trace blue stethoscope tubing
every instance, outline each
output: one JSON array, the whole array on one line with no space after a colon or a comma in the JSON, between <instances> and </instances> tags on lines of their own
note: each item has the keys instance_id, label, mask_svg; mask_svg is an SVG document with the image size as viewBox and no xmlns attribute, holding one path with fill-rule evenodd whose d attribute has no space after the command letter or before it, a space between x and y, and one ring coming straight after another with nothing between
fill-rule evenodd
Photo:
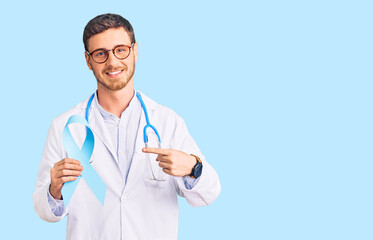
<instances>
[{"instance_id":1,"label":"blue stethoscope tubing","mask_svg":"<svg viewBox=\"0 0 373 240\"><path fill-rule=\"evenodd\" d=\"M150 123L147 109L143 100L140 93L136 91L136 95L140 102L145 116L146 122L147 123L144 128L143 130L144 142L146 147L148 147L148 137L146 133L147 128L152 128L155 133L158 139L158 146L160 149L161 140L160 136L156 128L151 124ZM90 98L87 104L87 107L85 117L88 123L89 123L89 119L88 121L89 115L89 110L91 106L93 98L94 98L95 94L96 93L93 93Z\"/></svg>"}]
</instances>

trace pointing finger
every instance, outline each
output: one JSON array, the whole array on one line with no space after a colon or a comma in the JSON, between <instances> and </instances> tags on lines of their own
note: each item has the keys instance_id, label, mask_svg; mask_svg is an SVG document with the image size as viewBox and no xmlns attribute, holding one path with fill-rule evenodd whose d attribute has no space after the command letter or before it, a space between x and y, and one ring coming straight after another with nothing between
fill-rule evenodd
<instances>
[{"instance_id":1,"label":"pointing finger","mask_svg":"<svg viewBox=\"0 0 373 240\"><path fill-rule=\"evenodd\" d=\"M169 151L167 149L153 148L143 148L143 150L142 148L143 152L147 153L151 153L163 155L168 155Z\"/></svg>"}]
</instances>

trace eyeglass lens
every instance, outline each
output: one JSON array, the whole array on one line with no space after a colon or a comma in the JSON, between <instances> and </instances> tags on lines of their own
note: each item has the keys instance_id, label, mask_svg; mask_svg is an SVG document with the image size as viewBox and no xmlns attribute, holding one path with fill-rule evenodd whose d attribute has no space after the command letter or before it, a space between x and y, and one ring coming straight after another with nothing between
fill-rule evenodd
<instances>
[{"instance_id":1,"label":"eyeglass lens","mask_svg":"<svg viewBox=\"0 0 373 240\"><path fill-rule=\"evenodd\" d=\"M113 51L114 55L119 59L124 59L128 57L130 53L130 47L126 46L119 46L113 49ZM100 49L95 51L90 55L92 56L94 61L99 62L101 63L106 61L108 57L108 51L112 51L110 50Z\"/></svg>"}]
</instances>

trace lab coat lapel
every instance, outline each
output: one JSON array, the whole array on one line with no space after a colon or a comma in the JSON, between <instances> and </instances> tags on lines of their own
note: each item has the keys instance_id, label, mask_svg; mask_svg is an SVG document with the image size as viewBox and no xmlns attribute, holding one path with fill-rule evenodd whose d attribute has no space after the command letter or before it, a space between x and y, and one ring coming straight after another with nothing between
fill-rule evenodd
<instances>
[{"instance_id":1,"label":"lab coat lapel","mask_svg":"<svg viewBox=\"0 0 373 240\"><path fill-rule=\"evenodd\" d=\"M135 149L130 169L129 170L125 190L126 192L131 191L132 187L137 186L134 183L143 179L140 177L144 175L144 163L140 162L147 160L146 153L143 153L141 149L145 147L143 131L146 124L145 114L142 108L141 112L140 121L137 134L135 145ZM153 102L141 93L141 95L148 110L149 117L151 122L154 106Z\"/></svg>"},{"instance_id":2,"label":"lab coat lapel","mask_svg":"<svg viewBox=\"0 0 373 240\"><path fill-rule=\"evenodd\" d=\"M106 184L109 190L111 190L120 197L124 187L124 183L122 174L119 168L117 157L113 150L110 139L102 118L100 119L101 116L97 109L93 108L92 107L89 121L90 126L95 136L95 145L96 149L93 153L94 159L92 163L98 173L101 174L101 177Z\"/></svg>"},{"instance_id":3,"label":"lab coat lapel","mask_svg":"<svg viewBox=\"0 0 373 240\"><path fill-rule=\"evenodd\" d=\"M125 190L126 193L130 191L134 187L135 187L137 182L142 180L140 176L143 176L143 169L141 161L145 161L143 157L140 156L144 155L145 157L145 153L142 152L142 148L145 147L143 136L143 129L146 124L145 116L143 112L143 110L141 113L139 126L138 128L137 135L135 141L135 148L130 168L128 174L126 183Z\"/></svg>"},{"instance_id":4,"label":"lab coat lapel","mask_svg":"<svg viewBox=\"0 0 373 240\"><path fill-rule=\"evenodd\" d=\"M118 159L111 142L109 134L106 127L103 119L97 108L93 107L91 108L90 119L89 124L91 128L96 134L104 144L111 154L116 163L119 170L119 163Z\"/></svg>"}]
</instances>

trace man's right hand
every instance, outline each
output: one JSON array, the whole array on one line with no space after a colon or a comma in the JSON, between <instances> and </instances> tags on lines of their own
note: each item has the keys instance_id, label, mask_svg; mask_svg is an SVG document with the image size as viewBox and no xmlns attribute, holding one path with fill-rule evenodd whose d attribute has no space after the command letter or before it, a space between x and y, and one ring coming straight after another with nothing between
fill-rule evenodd
<instances>
[{"instance_id":1,"label":"man's right hand","mask_svg":"<svg viewBox=\"0 0 373 240\"><path fill-rule=\"evenodd\" d=\"M53 168L50 171L51 180L51 184L49 190L51 195L56 199L62 199L62 195L61 191L64 184L66 182L72 181L77 179L77 177L81 175L81 170L82 172L83 168L78 160L67 158L65 158L60 161L54 164Z\"/></svg>"}]
</instances>

